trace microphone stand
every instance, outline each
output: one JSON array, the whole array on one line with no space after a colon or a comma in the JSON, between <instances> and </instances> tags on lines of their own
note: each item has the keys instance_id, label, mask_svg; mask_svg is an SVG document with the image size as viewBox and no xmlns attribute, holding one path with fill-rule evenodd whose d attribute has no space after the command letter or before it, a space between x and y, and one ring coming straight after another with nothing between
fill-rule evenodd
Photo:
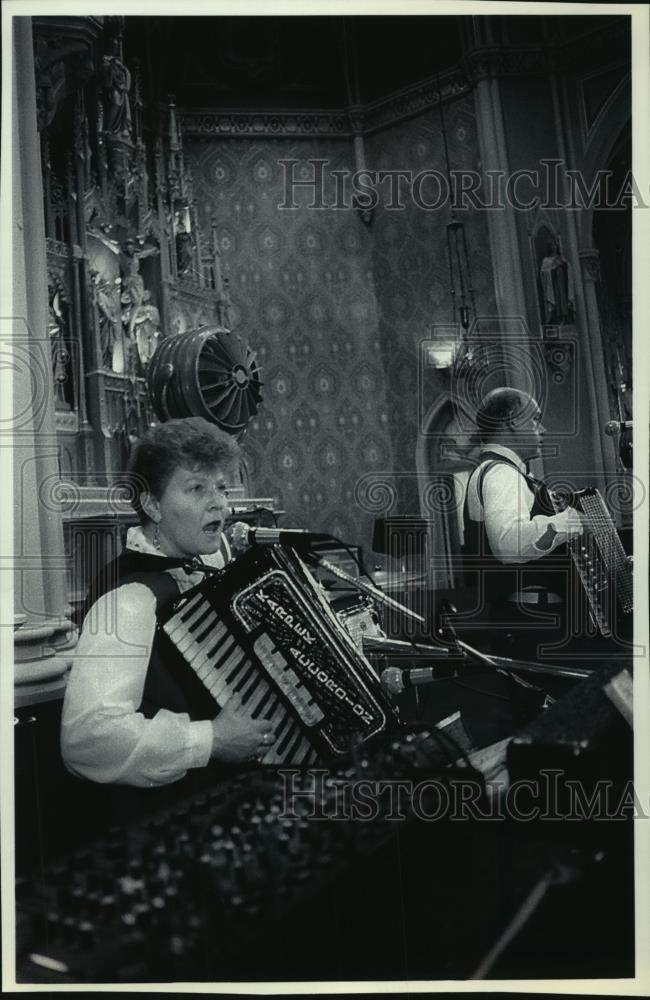
<instances>
[{"instance_id":1,"label":"microphone stand","mask_svg":"<svg viewBox=\"0 0 650 1000\"><path fill-rule=\"evenodd\" d=\"M367 595L378 602L397 611L404 616L424 625L425 619L410 609L391 598L374 585L353 577L332 563L312 551L307 557L307 561L319 566L345 582L358 591Z\"/></svg>"},{"instance_id":2,"label":"microphone stand","mask_svg":"<svg viewBox=\"0 0 650 1000\"><path fill-rule=\"evenodd\" d=\"M508 677L508 679L529 690L542 691L537 685L531 683L516 675L508 664L508 661L504 659L499 660L481 652L463 641L456 639L457 646L464 652L465 657L491 667L500 673ZM510 661L513 666L515 661Z\"/></svg>"}]
</instances>

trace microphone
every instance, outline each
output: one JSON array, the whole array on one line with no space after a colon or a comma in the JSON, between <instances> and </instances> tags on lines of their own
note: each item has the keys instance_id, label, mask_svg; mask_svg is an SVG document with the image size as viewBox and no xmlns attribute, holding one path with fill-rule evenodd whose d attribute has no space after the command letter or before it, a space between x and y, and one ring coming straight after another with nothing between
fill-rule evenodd
<instances>
[{"instance_id":1,"label":"microphone","mask_svg":"<svg viewBox=\"0 0 650 1000\"><path fill-rule=\"evenodd\" d=\"M331 535L324 533L316 533L301 529L281 529L266 527L252 527L243 522L235 522L228 529L227 533L230 541L234 548L240 552L252 547L278 545L304 549L316 544L331 540Z\"/></svg>"},{"instance_id":2,"label":"microphone","mask_svg":"<svg viewBox=\"0 0 650 1000\"><path fill-rule=\"evenodd\" d=\"M613 436L633 429L633 420L627 420L619 421L611 420L605 426L605 433L609 436Z\"/></svg>"},{"instance_id":3,"label":"microphone","mask_svg":"<svg viewBox=\"0 0 650 1000\"><path fill-rule=\"evenodd\" d=\"M396 667L388 667L380 674L380 681L387 693L395 695L400 694L407 688L431 683L437 680L433 667L428 667L404 669Z\"/></svg>"}]
</instances>

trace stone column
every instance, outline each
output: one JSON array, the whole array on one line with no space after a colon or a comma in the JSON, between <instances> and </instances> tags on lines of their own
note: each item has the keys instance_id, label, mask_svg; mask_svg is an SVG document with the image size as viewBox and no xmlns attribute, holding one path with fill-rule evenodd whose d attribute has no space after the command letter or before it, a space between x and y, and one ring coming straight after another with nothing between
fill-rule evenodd
<instances>
[{"instance_id":1,"label":"stone column","mask_svg":"<svg viewBox=\"0 0 650 1000\"><path fill-rule=\"evenodd\" d=\"M76 635L68 616L66 569L61 508L49 324L43 197L39 139L37 128L31 18L21 16L13 20L14 38L12 160L12 236L13 300L12 319L3 321L2 352L13 360L13 421L1 428L2 447L12 449L14 497L14 551L13 568L16 666L15 681L20 685L55 677L65 672Z\"/></svg>"},{"instance_id":2,"label":"stone column","mask_svg":"<svg viewBox=\"0 0 650 1000\"><path fill-rule=\"evenodd\" d=\"M585 363L589 367L590 381L593 388L590 399L594 432L594 444L598 468L593 471L598 485L603 490L606 476L616 472L617 460L614 439L604 434L604 429L611 416L607 388L607 377L605 368L601 326L596 287L600 279L599 251L594 248L578 249L578 255L581 266L581 280L586 324L585 351Z\"/></svg>"},{"instance_id":3,"label":"stone column","mask_svg":"<svg viewBox=\"0 0 650 1000\"><path fill-rule=\"evenodd\" d=\"M510 321L504 330L502 347L505 376L512 387L530 391L530 380L522 365L508 364L509 344L514 336L518 357L521 351L523 336L525 352L528 338L527 314L522 267L524 252L520 245L513 208L504 203L503 208L486 213L498 317ZM469 65L475 78L474 91L477 125L477 132L482 172L486 178L489 170L503 177L508 177L510 172L498 74L498 62L489 55L485 59L479 50L475 56L469 55ZM526 325L517 324L518 319ZM516 332L518 325L522 333Z\"/></svg>"}]
</instances>

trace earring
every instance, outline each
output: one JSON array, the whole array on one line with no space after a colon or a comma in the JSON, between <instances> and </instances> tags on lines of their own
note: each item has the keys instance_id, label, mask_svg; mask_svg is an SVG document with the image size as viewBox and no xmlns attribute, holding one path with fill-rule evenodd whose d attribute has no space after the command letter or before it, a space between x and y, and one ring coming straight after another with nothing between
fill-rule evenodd
<instances>
[{"instance_id":1,"label":"earring","mask_svg":"<svg viewBox=\"0 0 650 1000\"><path fill-rule=\"evenodd\" d=\"M155 523L153 533L153 544L156 549L160 550L161 546L160 540L159 527L157 523Z\"/></svg>"}]
</instances>

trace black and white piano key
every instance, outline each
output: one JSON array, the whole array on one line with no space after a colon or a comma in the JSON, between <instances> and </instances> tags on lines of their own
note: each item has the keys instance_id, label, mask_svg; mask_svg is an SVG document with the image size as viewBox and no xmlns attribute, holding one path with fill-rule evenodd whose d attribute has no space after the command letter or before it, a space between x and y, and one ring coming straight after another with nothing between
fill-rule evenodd
<instances>
[{"instance_id":1,"label":"black and white piano key","mask_svg":"<svg viewBox=\"0 0 650 1000\"><path fill-rule=\"evenodd\" d=\"M206 619L204 624L199 627L198 633L188 632L182 635L177 634L176 638L170 637L186 660L193 666L198 662L208 658L210 647L219 646L227 633L225 626L215 617Z\"/></svg>"},{"instance_id":2,"label":"black and white piano key","mask_svg":"<svg viewBox=\"0 0 650 1000\"><path fill-rule=\"evenodd\" d=\"M206 653L206 645L198 643L196 640L192 639L185 644L185 648L183 653L184 657L190 666L198 673L199 669L205 664L211 662ZM223 626L218 625L212 632L214 635L225 634L225 630Z\"/></svg>"},{"instance_id":3,"label":"black and white piano key","mask_svg":"<svg viewBox=\"0 0 650 1000\"><path fill-rule=\"evenodd\" d=\"M243 693L247 689L254 672L252 662L247 660L243 668L239 673L233 685L230 685L232 692L238 694L243 701Z\"/></svg>"},{"instance_id":4,"label":"black and white piano key","mask_svg":"<svg viewBox=\"0 0 650 1000\"><path fill-rule=\"evenodd\" d=\"M213 631L209 638L209 640L202 645L196 644L195 647L190 647L192 653L188 653L188 661L193 668L197 669L205 663L209 663L213 665L219 662L220 652L223 654L230 649L234 641L230 636L226 627L221 622Z\"/></svg>"},{"instance_id":5,"label":"black and white piano key","mask_svg":"<svg viewBox=\"0 0 650 1000\"><path fill-rule=\"evenodd\" d=\"M270 685L263 677L258 677L259 682L256 692L256 697L250 702L249 707L251 718L256 719L262 715L265 709L270 703L272 696L272 691Z\"/></svg>"},{"instance_id":6,"label":"black and white piano key","mask_svg":"<svg viewBox=\"0 0 650 1000\"><path fill-rule=\"evenodd\" d=\"M199 593L189 601L187 605L170 618L165 625L165 629L172 639L178 634L182 635L186 633L193 621L199 618L206 609L210 609L210 606Z\"/></svg>"},{"instance_id":7,"label":"black and white piano key","mask_svg":"<svg viewBox=\"0 0 650 1000\"><path fill-rule=\"evenodd\" d=\"M213 633L218 625L219 621L218 617L214 612L210 612L203 622L198 623L194 633L195 637L195 642L200 646L204 646L206 642L211 641Z\"/></svg>"},{"instance_id":8,"label":"black and white piano key","mask_svg":"<svg viewBox=\"0 0 650 1000\"><path fill-rule=\"evenodd\" d=\"M233 653L239 653L243 656L243 651L230 636L225 635L221 640L215 644L215 648L211 651L206 652L205 648L197 647L196 657L188 657L188 662L193 669L197 672L205 667L209 667L219 672L221 671L223 665Z\"/></svg>"},{"instance_id":9,"label":"black and white piano key","mask_svg":"<svg viewBox=\"0 0 650 1000\"><path fill-rule=\"evenodd\" d=\"M216 672L216 679L210 690L213 696L221 704L225 696L229 696L232 690L232 686L228 679L230 675L233 680L246 665L250 663L241 649L237 647L233 651L221 664L219 668Z\"/></svg>"}]
</instances>

